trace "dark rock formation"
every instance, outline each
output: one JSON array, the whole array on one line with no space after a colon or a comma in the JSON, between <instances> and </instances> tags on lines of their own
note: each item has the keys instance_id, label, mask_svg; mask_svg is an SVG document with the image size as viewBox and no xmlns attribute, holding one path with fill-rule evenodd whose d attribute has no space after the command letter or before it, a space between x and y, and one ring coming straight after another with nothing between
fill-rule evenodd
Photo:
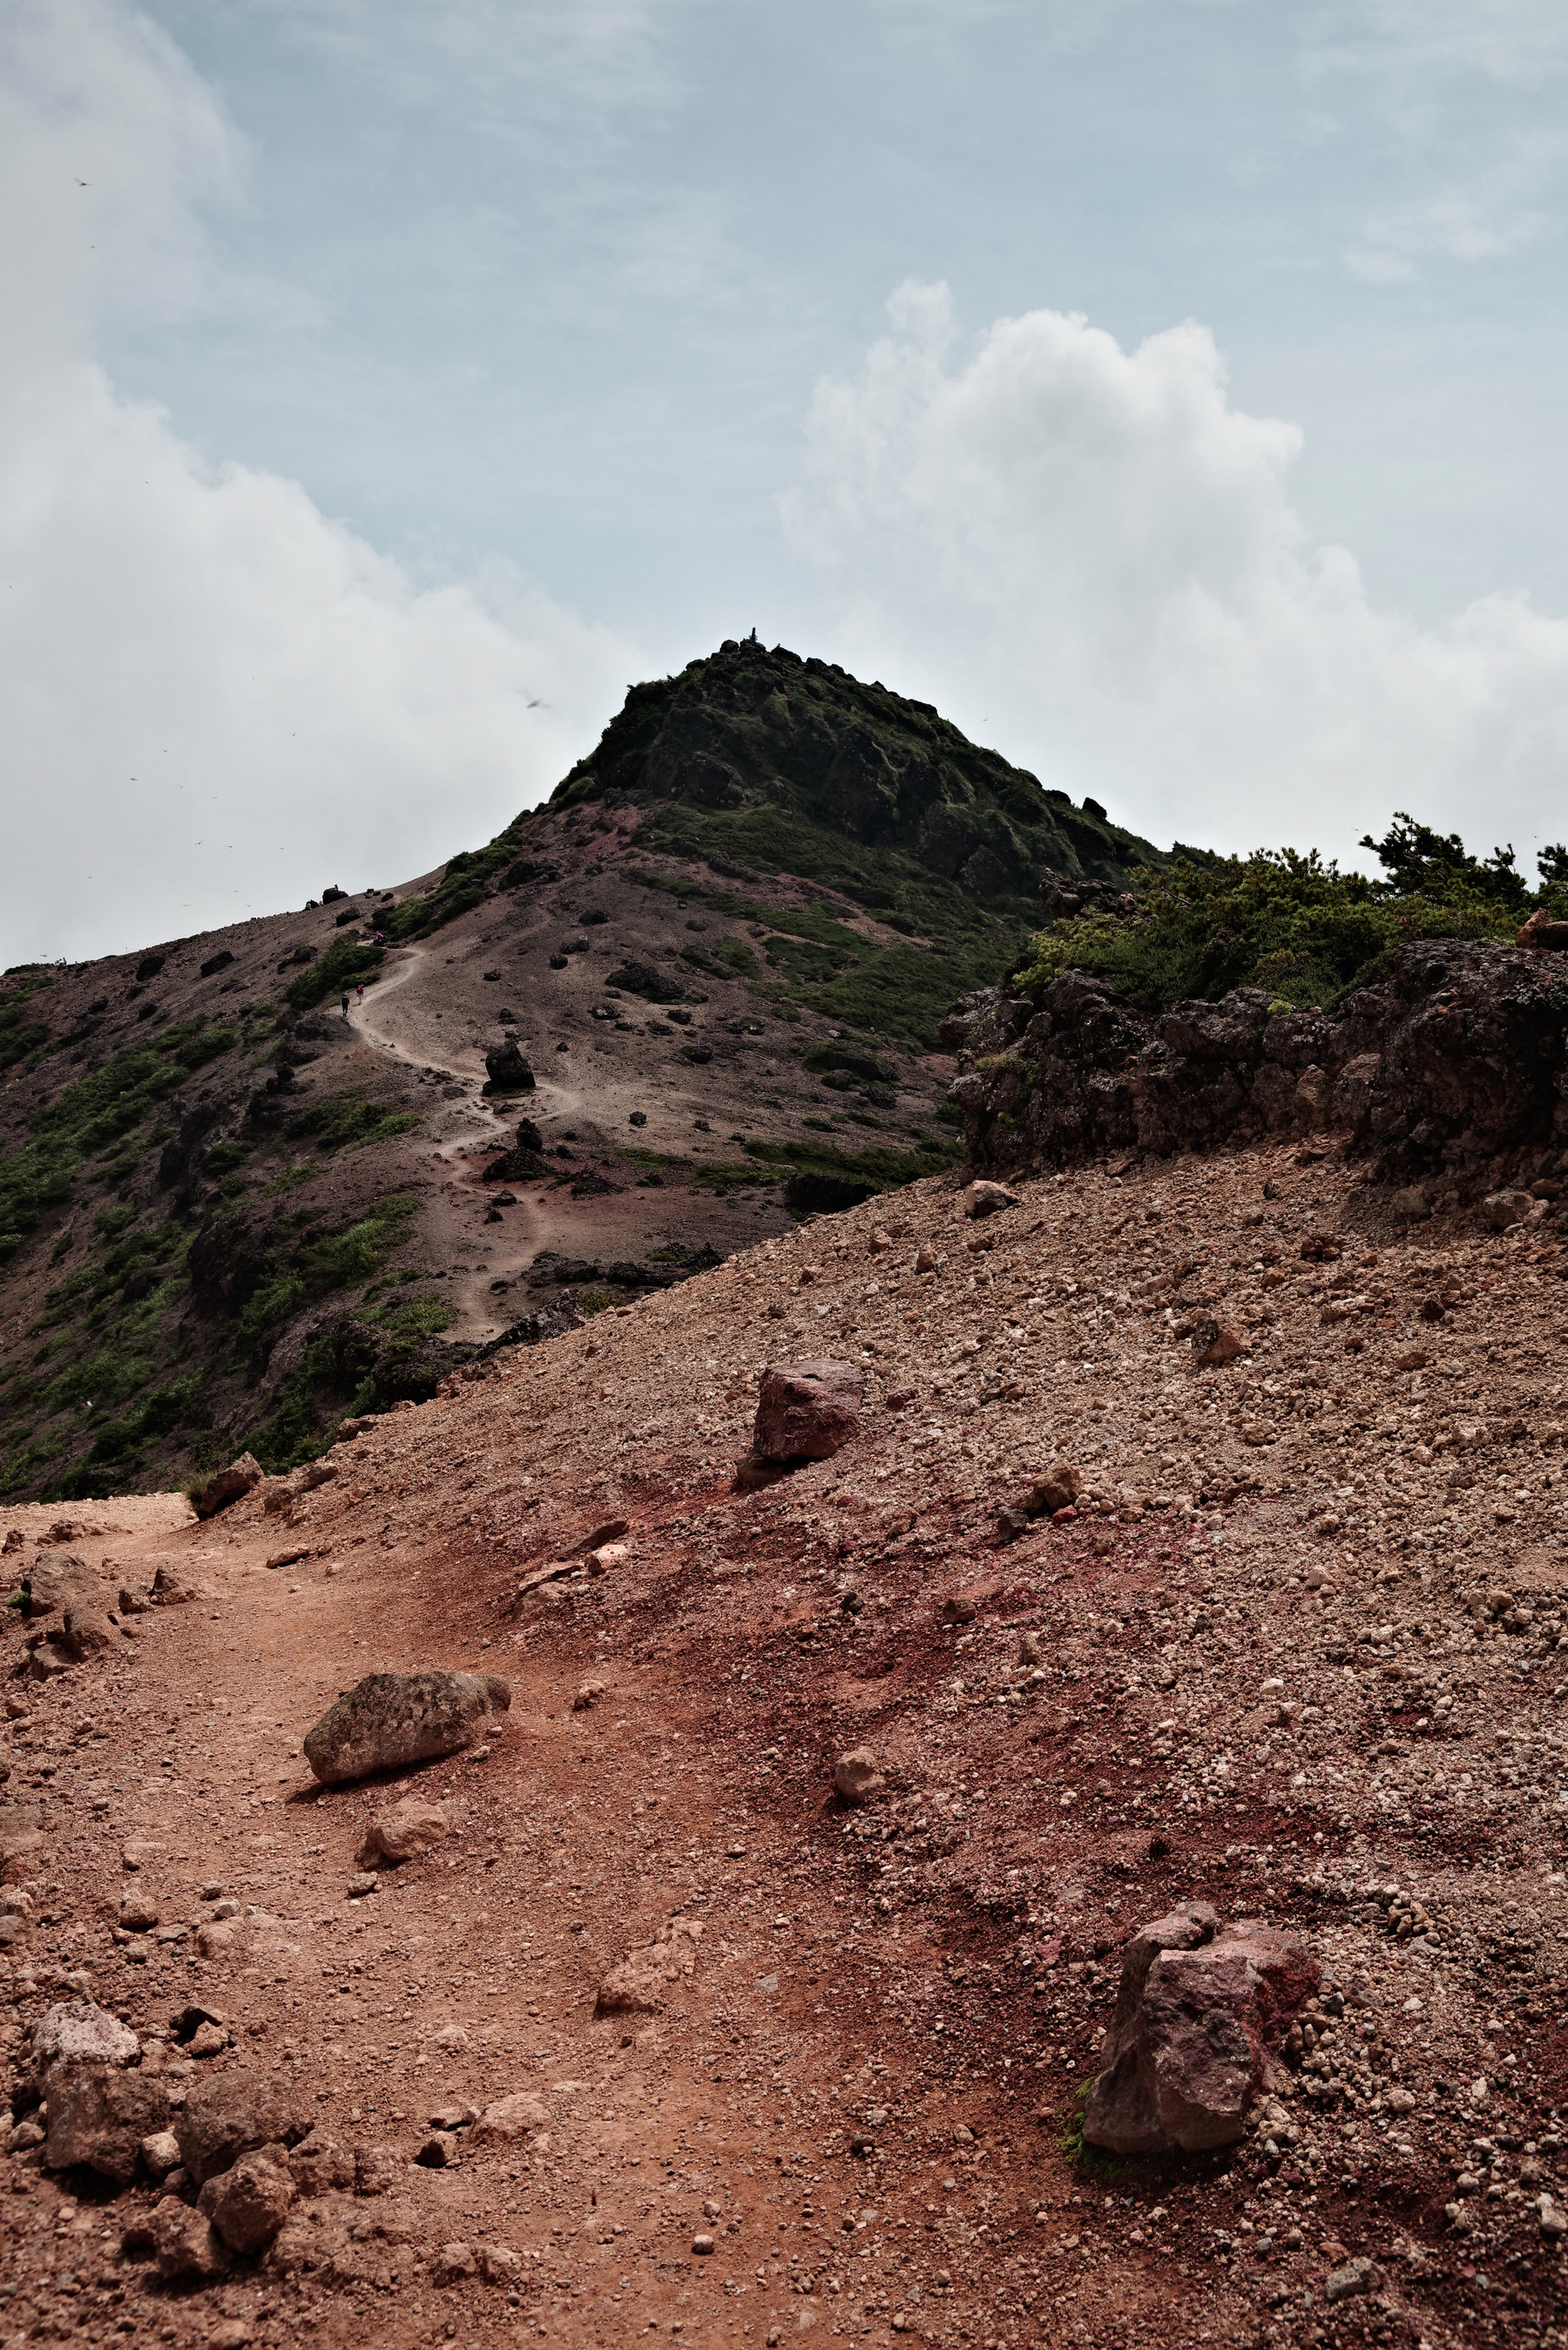
<instances>
[{"instance_id":1,"label":"dark rock formation","mask_svg":"<svg viewBox=\"0 0 1568 2350\"><path fill-rule=\"evenodd\" d=\"M1334 1015L1305 1011L1272 1015L1261 990L1241 989L1216 1002L1190 1000L1146 1015L1094 974L1072 971L1044 989L1038 1004L1001 987L962 1000L943 1021L943 1042L959 1052L961 1072L950 1097L962 1109L971 1163L980 1171L1057 1164L1095 1154L1198 1150L1272 1135L1331 1135L1371 1161L1376 1178L1402 1188L1408 1213L1422 1214L1441 1196L1469 1196L1539 1174L1568 1147L1568 975L1552 957L1485 942L1438 941L1407 945L1384 983L1346 995Z\"/></svg>"},{"instance_id":2,"label":"dark rock formation","mask_svg":"<svg viewBox=\"0 0 1568 2350\"><path fill-rule=\"evenodd\" d=\"M485 1055L488 1082L483 1089L486 1094L524 1092L535 1089L535 1074L523 1053L519 1040L509 1035L499 1046L490 1049Z\"/></svg>"},{"instance_id":3,"label":"dark rock formation","mask_svg":"<svg viewBox=\"0 0 1568 2350\"><path fill-rule=\"evenodd\" d=\"M730 641L675 676L635 686L593 753L559 785L552 805L628 798L655 810L667 831L680 806L705 811L781 812L877 848L897 849L990 903L1030 899L1044 874L1122 889L1134 868L1165 861L1152 846L1112 823L1096 802L1075 808L1065 792L1044 790L1034 776L971 742L931 706L854 678L838 666L753 639ZM680 854L681 836L671 831L670 850Z\"/></svg>"}]
</instances>

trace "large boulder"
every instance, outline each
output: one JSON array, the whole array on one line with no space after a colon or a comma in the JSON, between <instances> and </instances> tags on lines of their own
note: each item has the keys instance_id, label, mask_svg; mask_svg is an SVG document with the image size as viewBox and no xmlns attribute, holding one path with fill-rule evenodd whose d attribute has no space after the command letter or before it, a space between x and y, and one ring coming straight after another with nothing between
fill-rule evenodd
<instances>
[{"instance_id":1,"label":"large boulder","mask_svg":"<svg viewBox=\"0 0 1568 2350\"><path fill-rule=\"evenodd\" d=\"M772 1463L831 1457L857 1434L865 1378L858 1367L846 1361L823 1359L771 1367L763 1375L753 1437L752 1458Z\"/></svg>"},{"instance_id":2,"label":"large boulder","mask_svg":"<svg viewBox=\"0 0 1568 2350\"><path fill-rule=\"evenodd\" d=\"M44 2159L49 2169L60 2170L84 2165L119 2187L128 2186L134 2177L142 2141L165 2131L169 2126L171 2105L164 2080L144 2070L81 2060L57 2062L51 2071L47 2097L47 2128Z\"/></svg>"},{"instance_id":3,"label":"large boulder","mask_svg":"<svg viewBox=\"0 0 1568 2350\"><path fill-rule=\"evenodd\" d=\"M495 1712L510 1709L511 1685L496 1675L434 1670L405 1675L369 1675L336 1700L305 1736L304 1752L317 1779L327 1784L344 1783L379 1770L400 1768L462 1750Z\"/></svg>"},{"instance_id":4,"label":"large boulder","mask_svg":"<svg viewBox=\"0 0 1568 2350\"><path fill-rule=\"evenodd\" d=\"M484 1089L488 1093L516 1093L535 1089L535 1077L516 1037L509 1035L498 1047L492 1048L484 1055L488 1083Z\"/></svg>"},{"instance_id":5,"label":"large boulder","mask_svg":"<svg viewBox=\"0 0 1568 2350\"><path fill-rule=\"evenodd\" d=\"M262 2147L292 2147L305 2138L313 2123L293 2088L244 2070L235 2070L197 2083L191 2089L174 2124L182 2164L198 2187L228 2169L242 2154Z\"/></svg>"},{"instance_id":6,"label":"large boulder","mask_svg":"<svg viewBox=\"0 0 1568 2350\"><path fill-rule=\"evenodd\" d=\"M265 1471L248 1451L240 1456L226 1468L218 1471L192 1499L198 1518L208 1518L248 1494L263 1479Z\"/></svg>"},{"instance_id":7,"label":"large boulder","mask_svg":"<svg viewBox=\"0 0 1568 2350\"><path fill-rule=\"evenodd\" d=\"M1234 2143L1243 2136L1246 2113L1255 2095L1276 2077L1274 2052L1291 2017L1319 1985L1319 1968L1304 1943L1250 1923L1225 1928L1207 1905L1191 1902L1138 1929L1127 1945L1109 2037L1111 2061L1091 2087L1084 2127L1085 2140L1121 2157L1204 2150Z\"/></svg>"}]
</instances>

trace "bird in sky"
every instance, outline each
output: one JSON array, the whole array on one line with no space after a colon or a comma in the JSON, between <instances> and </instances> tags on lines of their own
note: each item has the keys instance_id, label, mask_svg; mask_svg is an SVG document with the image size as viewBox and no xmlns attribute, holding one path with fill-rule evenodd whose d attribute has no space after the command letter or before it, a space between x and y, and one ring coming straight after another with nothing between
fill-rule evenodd
<instances>
[{"instance_id":1,"label":"bird in sky","mask_svg":"<svg viewBox=\"0 0 1568 2350\"><path fill-rule=\"evenodd\" d=\"M75 183L79 187L86 188L91 184L83 180L78 177Z\"/></svg>"}]
</instances>

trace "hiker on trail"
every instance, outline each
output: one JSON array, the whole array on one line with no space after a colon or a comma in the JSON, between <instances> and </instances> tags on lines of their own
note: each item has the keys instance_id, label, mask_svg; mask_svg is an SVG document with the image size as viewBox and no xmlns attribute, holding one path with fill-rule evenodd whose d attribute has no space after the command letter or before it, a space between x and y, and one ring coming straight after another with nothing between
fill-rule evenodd
<instances>
[{"instance_id":1,"label":"hiker on trail","mask_svg":"<svg viewBox=\"0 0 1568 2350\"><path fill-rule=\"evenodd\" d=\"M364 986L362 982L358 984L358 1004L362 1005L364 999Z\"/></svg>"},{"instance_id":2,"label":"hiker on trail","mask_svg":"<svg viewBox=\"0 0 1568 2350\"><path fill-rule=\"evenodd\" d=\"M349 1007L349 997L346 990L341 997L341 1016L346 1020L348 1014Z\"/></svg>"}]
</instances>

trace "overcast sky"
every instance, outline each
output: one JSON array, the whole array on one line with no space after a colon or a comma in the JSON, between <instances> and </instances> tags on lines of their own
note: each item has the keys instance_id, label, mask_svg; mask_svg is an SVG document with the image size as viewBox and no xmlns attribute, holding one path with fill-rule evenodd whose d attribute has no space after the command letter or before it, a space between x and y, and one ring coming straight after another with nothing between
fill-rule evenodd
<instances>
[{"instance_id":1,"label":"overcast sky","mask_svg":"<svg viewBox=\"0 0 1568 2350\"><path fill-rule=\"evenodd\" d=\"M493 832L589 747L630 682L752 628L936 702L972 735L1163 842L1318 845L1343 856L1399 807L1525 852L1568 831L1568 439L1562 427L1568 12L1555 0L8 0L0 17L0 699L6 852L0 863L0 962L115 950L420 870Z\"/></svg>"}]
</instances>

